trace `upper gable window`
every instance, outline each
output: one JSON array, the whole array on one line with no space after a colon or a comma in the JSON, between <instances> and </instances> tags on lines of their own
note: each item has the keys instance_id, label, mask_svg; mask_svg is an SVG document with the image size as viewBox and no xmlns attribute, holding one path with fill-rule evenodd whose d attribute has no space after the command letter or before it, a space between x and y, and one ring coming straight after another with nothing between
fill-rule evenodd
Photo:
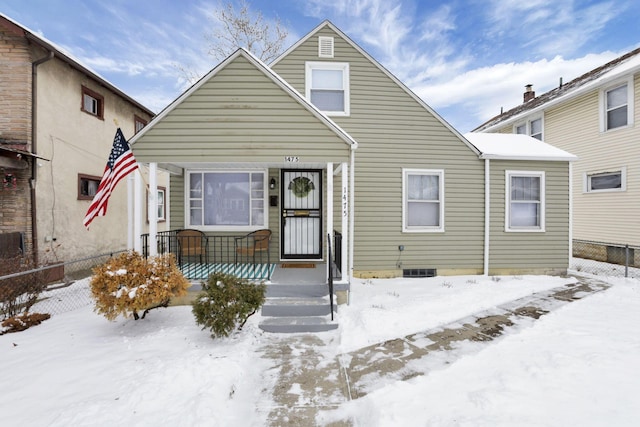
<instances>
[{"instance_id":1,"label":"upper gable window","mask_svg":"<svg viewBox=\"0 0 640 427\"><path fill-rule=\"evenodd\" d=\"M81 110L102 119L104 118L104 97L98 93L82 85L82 91Z\"/></svg>"},{"instance_id":2,"label":"upper gable window","mask_svg":"<svg viewBox=\"0 0 640 427\"><path fill-rule=\"evenodd\" d=\"M517 124L514 128L514 133L528 135L539 140L543 141L543 121L541 117L530 120L525 121L527 122Z\"/></svg>"},{"instance_id":3,"label":"upper gable window","mask_svg":"<svg viewBox=\"0 0 640 427\"><path fill-rule=\"evenodd\" d=\"M609 87L600 92L601 104L601 131L607 131L628 126L633 123L633 80L630 79L624 83Z\"/></svg>"},{"instance_id":4,"label":"upper gable window","mask_svg":"<svg viewBox=\"0 0 640 427\"><path fill-rule=\"evenodd\" d=\"M319 62L306 62L306 77L305 86L307 99L320 110L328 115L343 116L348 116L350 112L349 73L349 63Z\"/></svg>"}]
</instances>

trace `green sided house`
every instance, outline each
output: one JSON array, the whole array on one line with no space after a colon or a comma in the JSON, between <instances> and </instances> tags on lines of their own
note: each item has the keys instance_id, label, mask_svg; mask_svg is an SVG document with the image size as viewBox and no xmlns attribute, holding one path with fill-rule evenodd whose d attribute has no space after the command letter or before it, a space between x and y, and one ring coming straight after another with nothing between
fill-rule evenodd
<instances>
[{"instance_id":1,"label":"green sided house","mask_svg":"<svg viewBox=\"0 0 640 427\"><path fill-rule=\"evenodd\" d=\"M528 137L515 144L521 149L513 151L512 142L482 141L477 144L461 135L414 93L331 23L325 21L268 66L240 48L172 103L130 141L137 161L171 173L167 217L171 231L157 234L153 229L137 243L139 249L150 252L175 251L187 276L196 279L218 268L288 286L289 297L300 284L325 284L332 278L338 290L347 292L352 277L410 277L461 274L565 273L569 262L569 168L574 156ZM140 223L139 216L134 208L133 223Z\"/></svg>"}]
</instances>

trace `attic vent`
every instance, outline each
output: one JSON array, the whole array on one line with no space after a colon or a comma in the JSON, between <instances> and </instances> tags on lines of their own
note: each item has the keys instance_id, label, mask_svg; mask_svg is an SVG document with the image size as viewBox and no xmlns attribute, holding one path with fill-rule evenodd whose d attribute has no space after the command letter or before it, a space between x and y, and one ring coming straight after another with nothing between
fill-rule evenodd
<instances>
[{"instance_id":1,"label":"attic vent","mask_svg":"<svg viewBox=\"0 0 640 427\"><path fill-rule=\"evenodd\" d=\"M330 58L334 57L334 37L319 36L318 40L318 44L319 48L318 55L319 57Z\"/></svg>"}]
</instances>

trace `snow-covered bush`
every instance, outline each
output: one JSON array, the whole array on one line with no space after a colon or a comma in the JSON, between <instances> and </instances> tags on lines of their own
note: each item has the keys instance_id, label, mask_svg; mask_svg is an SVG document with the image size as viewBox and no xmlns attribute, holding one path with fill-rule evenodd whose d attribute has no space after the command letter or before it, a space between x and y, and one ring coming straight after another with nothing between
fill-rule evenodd
<instances>
[{"instance_id":1,"label":"snow-covered bush","mask_svg":"<svg viewBox=\"0 0 640 427\"><path fill-rule=\"evenodd\" d=\"M132 315L135 320L145 317L151 309L168 306L171 298L185 295L190 284L184 277L176 265L174 256L170 254L160 255L146 259L138 253L132 251L124 253L112 258L107 262L94 268L90 284L92 295L95 301L95 311L110 320L114 320L119 315L128 316Z\"/></svg>"},{"instance_id":2,"label":"snow-covered bush","mask_svg":"<svg viewBox=\"0 0 640 427\"><path fill-rule=\"evenodd\" d=\"M254 284L245 279L222 273L214 273L209 278L207 283L203 285L203 290L193 302L193 312L196 319L196 323L204 329L209 329L213 338L228 336L235 329L241 330L249 317L254 314L265 302L266 285L262 284Z\"/></svg>"}]
</instances>

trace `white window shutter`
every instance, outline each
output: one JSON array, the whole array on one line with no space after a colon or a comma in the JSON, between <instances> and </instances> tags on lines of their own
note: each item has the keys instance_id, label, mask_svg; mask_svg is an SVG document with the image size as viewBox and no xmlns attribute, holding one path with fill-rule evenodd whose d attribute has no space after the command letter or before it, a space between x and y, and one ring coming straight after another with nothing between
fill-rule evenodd
<instances>
[{"instance_id":1,"label":"white window shutter","mask_svg":"<svg viewBox=\"0 0 640 427\"><path fill-rule=\"evenodd\" d=\"M318 56L325 58L334 58L334 37L319 36L318 41L319 50L318 51Z\"/></svg>"}]
</instances>

